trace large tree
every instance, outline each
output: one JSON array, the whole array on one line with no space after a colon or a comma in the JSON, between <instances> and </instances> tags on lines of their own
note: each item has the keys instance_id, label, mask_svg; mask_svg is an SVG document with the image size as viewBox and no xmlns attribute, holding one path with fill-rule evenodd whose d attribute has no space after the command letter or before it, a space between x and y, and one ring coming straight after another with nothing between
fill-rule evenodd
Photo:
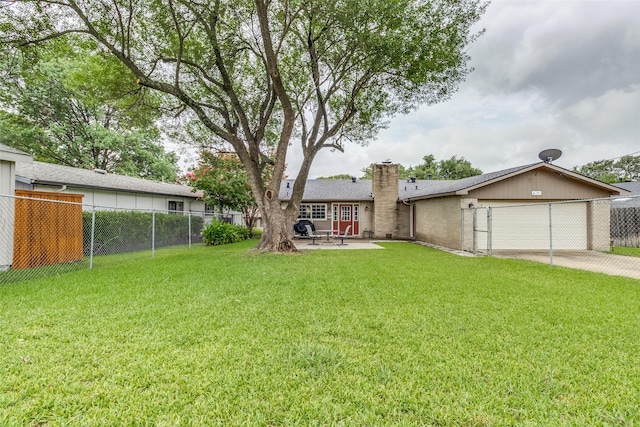
<instances>
[{"instance_id":1,"label":"large tree","mask_svg":"<svg viewBox=\"0 0 640 427\"><path fill-rule=\"evenodd\" d=\"M413 166L406 167L399 164L399 178L403 179L407 179L412 177L423 180L454 180L482 174L481 170L472 166L470 162L463 157L453 156L449 159L437 161L434 155L430 154L423 157L423 163ZM368 167L362 170L363 174L363 179L372 179L373 164Z\"/></svg>"},{"instance_id":2,"label":"large tree","mask_svg":"<svg viewBox=\"0 0 640 427\"><path fill-rule=\"evenodd\" d=\"M630 180L635 181L640 180L640 156L626 155L616 160L614 159L594 161L582 166L578 166L574 167L574 171L595 179L608 183L615 183Z\"/></svg>"},{"instance_id":3,"label":"large tree","mask_svg":"<svg viewBox=\"0 0 640 427\"><path fill-rule=\"evenodd\" d=\"M419 179L450 180L454 180L482 174L482 170L472 166L471 162L463 157L453 156L448 159L436 161L434 156L431 154L423 157L423 163L416 165L418 166L408 168L408 173L413 176Z\"/></svg>"},{"instance_id":4,"label":"large tree","mask_svg":"<svg viewBox=\"0 0 640 427\"><path fill-rule=\"evenodd\" d=\"M387 117L448 98L469 71L466 49L477 36L469 30L487 7L483 0L165 0L1 0L7 6L0 11L1 37L17 46L34 46L68 34L88 36L128 67L139 84L171 95L209 131L212 139L231 145L243 164L266 227L258 247L264 250L284 251L295 249L292 240L292 225L296 218L311 164L319 151L326 148L343 151L346 140L364 143L386 124ZM287 150L294 141L299 142L304 157L296 177L290 201L283 208L278 198L280 182L285 170ZM273 163L273 177L265 182L262 171L268 163ZM268 151L276 154L273 158L264 154Z\"/></svg>"},{"instance_id":5,"label":"large tree","mask_svg":"<svg viewBox=\"0 0 640 427\"><path fill-rule=\"evenodd\" d=\"M83 48L72 49L63 42L41 52L36 58L4 58L0 63L4 75L0 82L0 142L33 154L37 160L88 169L102 169L115 173L151 179L174 181L177 176L177 155L165 151L160 142L160 133L155 123L160 116L157 107L145 101L152 98L144 94L135 83L130 81L130 72L110 56L95 54Z\"/></svg>"},{"instance_id":6,"label":"large tree","mask_svg":"<svg viewBox=\"0 0 640 427\"><path fill-rule=\"evenodd\" d=\"M186 175L190 185L195 189L202 190L204 194L204 200L207 205L220 211L233 210L242 212L243 218L251 235L259 217L259 211L254 197L249 186L246 173L235 153L221 152L216 152L205 150L200 153L200 158L196 167L192 168ZM271 168L266 168L264 174L271 174ZM263 178L268 179L268 175Z\"/></svg>"}]
</instances>

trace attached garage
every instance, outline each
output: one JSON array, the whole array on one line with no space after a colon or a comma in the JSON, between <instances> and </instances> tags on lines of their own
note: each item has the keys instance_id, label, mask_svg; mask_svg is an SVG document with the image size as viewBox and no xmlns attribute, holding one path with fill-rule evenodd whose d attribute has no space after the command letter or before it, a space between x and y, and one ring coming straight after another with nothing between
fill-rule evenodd
<instances>
[{"instance_id":1,"label":"attached garage","mask_svg":"<svg viewBox=\"0 0 640 427\"><path fill-rule=\"evenodd\" d=\"M478 215L478 228L487 231L477 233L478 241L477 245L482 251L489 246L489 238L492 250L548 250L552 241L554 250L588 250L587 231L587 202L562 203L526 204L516 205L506 202L487 201L482 204L488 207L481 210L484 215ZM488 235L488 221L491 221L491 236ZM491 206L491 214L486 216L489 212Z\"/></svg>"},{"instance_id":2,"label":"attached garage","mask_svg":"<svg viewBox=\"0 0 640 427\"><path fill-rule=\"evenodd\" d=\"M603 250L609 247L609 196L625 193L621 189L586 177L546 162L542 162L454 181L422 181L401 199L401 203L411 205L413 227L411 236L420 240L444 246L470 251L513 250L547 250L551 247L555 250Z\"/></svg>"}]
</instances>

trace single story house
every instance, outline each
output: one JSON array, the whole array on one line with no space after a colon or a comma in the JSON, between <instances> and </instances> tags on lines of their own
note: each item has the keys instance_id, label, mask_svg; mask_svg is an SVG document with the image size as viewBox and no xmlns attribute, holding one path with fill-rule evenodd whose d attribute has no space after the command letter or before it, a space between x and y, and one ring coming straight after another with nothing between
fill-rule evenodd
<instances>
[{"instance_id":1,"label":"single story house","mask_svg":"<svg viewBox=\"0 0 640 427\"><path fill-rule=\"evenodd\" d=\"M640 182L636 181L632 181L628 182L623 182L614 184L615 186L627 191L629 197L617 197L612 200L612 208L640 208Z\"/></svg>"},{"instance_id":2,"label":"single story house","mask_svg":"<svg viewBox=\"0 0 640 427\"><path fill-rule=\"evenodd\" d=\"M493 230L492 244L494 249L537 249L548 247L548 241L539 238L540 230L548 229L549 215L545 214L550 208L543 203L576 201L572 203L553 204L554 218L562 218L562 224L556 222L557 249L599 249L609 246L609 196L628 194L624 189L609 185L546 162L539 162L458 180L399 180L398 165L386 162L374 165L372 180L308 180L298 218L312 221L317 229L327 229L342 233L351 224L352 235L362 237L415 239L452 248L472 250L475 244L472 230L480 227L473 219L473 210L484 209L495 208L493 222L501 226ZM290 199L293 180L284 180L278 197L284 202ZM499 209L507 206L527 207L516 210ZM586 199L604 199L603 203L592 203Z\"/></svg>"},{"instance_id":3,"label":"single story house","mask_svg":"<svg viewBox=\"0 0 640 427\"><path fill-rule=\"evenodd\" d=\"M89 170L35 161L29 162L23 162L17 161L15 165L15 190L23 190L70 193L83 195L83 203L89 209L93 206L106 209L114 208L121 209L163 210L183 212L205 212L205 207L201 193L192 191L188 186L170 183L159 182L128 176L107 173L102 170Z\"/></svg>"},{"instance_id":4,"label":"single story house","mask_svg":"<svg viewBox=\"0 0 640 427\"><path fill-rule=\"evenodd\" d=\"M57 216L73 223L74 227L69 223L68 230L80 227L79 256L82 257L82 231L81 214L82 210L110 210L114 209L179 212L206 212L201 193L193 192L189 186L151 181L133 177L110 174L100 170L88 170L34 161L28 154L0 144L0 271L10 267L18 250L26 249L21 246L14 247L15 239L22 239L22 235L36 232L23 224L36 214L40 217ZM72 203L51 203L45 213L41 211L40 205L23 202L30 198L53 200ZM66 208L69 212L55 213ZM55 250L47 254L55 254Z\"/></svg>"},{"instance_id":5,"label":"single story house","mask_svg":"<svg viewBox=\"0 0 640 427\"><path fill-rule=\"evenodd\" d=\"M32 157L26 153L1 144L0 145L0 271L7 269L12 264L13 254L13 243L14 229L15 207L12 198L2 197L2 195L6 195L13 196L15 192L15 166L17 162L25 163L32 162Z\"/></svg>"}]
</instances>

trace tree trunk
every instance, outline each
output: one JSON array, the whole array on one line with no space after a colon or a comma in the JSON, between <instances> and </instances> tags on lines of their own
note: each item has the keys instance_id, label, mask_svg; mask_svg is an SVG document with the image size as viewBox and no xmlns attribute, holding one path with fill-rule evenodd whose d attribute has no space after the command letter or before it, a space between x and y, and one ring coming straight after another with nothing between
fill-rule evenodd
<instances>
[{"instance_id":1,"label":"tree trunk","mask_svg":"<svg viewBox=\"0 0 640 427\"><path fill-rule=\"evenodd\" d=\"M263 252L297 252L293 239L293 226L295 219L289 210L282 209L280 202L276 196L275 200L266 200L262 207L263 233L261 239L256 248Z\"/></svg>"}]
</instances>

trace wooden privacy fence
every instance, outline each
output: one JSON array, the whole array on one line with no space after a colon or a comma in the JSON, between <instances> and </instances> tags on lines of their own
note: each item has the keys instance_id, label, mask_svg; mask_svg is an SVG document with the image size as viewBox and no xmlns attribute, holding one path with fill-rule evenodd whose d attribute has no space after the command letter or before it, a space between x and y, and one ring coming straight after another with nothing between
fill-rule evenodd
<instances>
[{"instance_id":1,"label":"wooden privacy fence","mask_svg":"<svg viewBox=\"0 0 640 427\"><path fill-rule=\"evenodd\" d=\"M12 269L23 269L83 260L82 194L57 193L26 190L16 190L14 234L14 251Z\"/></svg>"},{"instance_id":2,"label":"wooden privacy fence","mask_svg":"<svg viewBox=\"0 0 640 427\"><path fill-rule=\"evenodd\" d=\"M640 207L632 207L630 208L613 208L611 211L611 239L613 243L613 246L630 247L640 247Z\"/></svg>"}]
</instances>

